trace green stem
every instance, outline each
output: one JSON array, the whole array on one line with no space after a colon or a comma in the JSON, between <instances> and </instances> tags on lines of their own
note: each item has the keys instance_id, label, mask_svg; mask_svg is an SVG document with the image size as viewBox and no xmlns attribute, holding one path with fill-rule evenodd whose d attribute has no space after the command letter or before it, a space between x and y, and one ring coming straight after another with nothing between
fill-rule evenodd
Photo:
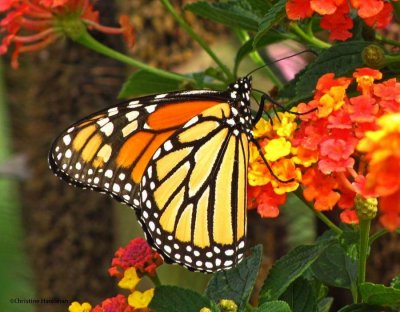
<instances>
[{"instance_id":1,"label":"green stem","mask_svg":"<svg viewBox=\"0 0 400 312\"><path fill-rule=\"evenodd\" d=\"M162 285L162 284L157 273L156 273L154 277L153 276L149 276L156 288L157 287Z\"/></svg>"},{"instance_id":2,"label":"green stem","mask_svg":"<svg viewBox=\"0 0 400 312\"><path fill-rule=\"evenodd\" d=\"M400 55L386 55L384 56L385 60L385 64L387 65L395 63L400 63Z\"/></svg>"},{"instance_id":3,"label":"green stem","mask_svg":"<svg viewBox=\"0 0 400 312\"><path fill-rule=\"evenodd\" d=\"M387 38L383 36L381 35L383 34L376 33L375 35L375 39L380 42L383 43L389 44L395 46L400 47L400 42L392 39Z\"/></svg>"},{"instance_id":4,"label":"green stem","mask_svg":"<svg viewBox=\"0 0 400 312\"><path fill-rule=\"evenodd\" d=\"M249 53L250 57L256 65L260 67L263 66L264 71L273 84L279 88L277 89L282 89L284 86L283 82L279 79L271 69L267 66L266 66L265 62L257 51L256 50ZM242 44L246 42L246 41L250 39L250 37L246 31L242 30L239 30L236 32L238 37ZM236 71L235 69L235 73L236 75Z\"/></svg>"},{"instance_id":5,"label":"green stem","mask_svg":"<svg viewBox=\"0 0 400 312\"><path fill-rule=\"evenodd\" d=\"M211 49L205 40L196 33L192 28L176 11L168 0L160 0L166 8L172 15L182 28L203 48L226 75L229 81L233 81L233 76L228 68L217 56Z\"/></svg>"},{"instance_id":6,"label":"green stem","mask_svg":"<svg viewBox=\"0 0 400 312\"><path fill-rule=\"evenodd\" d=\"M370 236L369 241L369 246L371 246L374 242L377 239L390 232L387 231L389 230L383 229L382 229Z\"/></svg>"},{"instance_id":7,"label":"green stem","mask_svg":"<svg viewBox=\"0 0 400 312\"><path fill-rule=\"evenodd\" d=\"M306 204L308 208L310 208L317 217L324 223L333 231L337 234L340 235L344 232L337 226L327 217L322 213L318 211L315 210L311 203L306 200L299 189L298 189L293 193Z\"/></svg>"},{"instance_id":8,"label":"green stem","mask_svg":"<svg viewBox=\"0 0 400 312\"><path fill-rule=\"evenodd\" d=\"M360 237L359 240L359 248L358 271L358 285L359 285L365 282L366 272L366 264L369 251L369 237L371 222L371 220L360 219L359 224Z\"/></svg>"},{"instance_id":9,"label":"green stem","mask_svg":"<svg viewBox=\"0 0 400 312\"><path fill-rule=\"evenodd\" d=\"M99 53L119 61L124 63L141 69L155 74L156 75L160 76L174 80L181 81L186 81L195 82L193 79L183 75L167 71L153 67L139 61L119 52L108 47L104 45L92 37L87 31L82 31L80 36L74 39L77 42Z\"/></svg>"},{"instance_id":10,"label":"green stem","mask_svg":"<svg viewBox=\"0 0 400 312\"><path fill-rule=\"evenodd\" d=\"M307 43L314 45L316 47L323 48L321 49L326 49L331 47L331 44L328 43L319 39L312 35L308 34L302 30L297 23L293 22L289 24L289 26L290 30Z\"/></svg>"}]
</instances>

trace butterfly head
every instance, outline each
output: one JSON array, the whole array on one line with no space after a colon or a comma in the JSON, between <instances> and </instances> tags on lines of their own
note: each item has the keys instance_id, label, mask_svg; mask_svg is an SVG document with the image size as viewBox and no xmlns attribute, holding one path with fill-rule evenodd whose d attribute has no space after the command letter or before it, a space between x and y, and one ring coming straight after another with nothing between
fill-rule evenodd
<instances>
[{"instance_id":1,"label":"butterfly head","mask_svg":"<svg viewBox=\"0 0 400 312\"><path fill-rule=\"evenodd\" d=\"M229 88L230 93L229 96L231 100L233 106L239 109L241 109L244 107L249 107L250 105L250 95L252 88L252 77L250 76L246 76L240 78L235 81L235 83L231 84Z\"/></svg>"}]
</instances>

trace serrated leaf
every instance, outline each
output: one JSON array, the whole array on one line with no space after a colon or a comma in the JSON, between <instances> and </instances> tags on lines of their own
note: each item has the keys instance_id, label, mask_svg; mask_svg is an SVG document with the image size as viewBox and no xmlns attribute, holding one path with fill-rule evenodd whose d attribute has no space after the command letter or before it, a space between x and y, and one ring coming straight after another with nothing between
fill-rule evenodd
<instances>
[{"instance_id":1,"label":"serrated leaf","mask_svg":"<svg viewBox=\"0 0 400 312\"><path fill-rule=\"evenodd\" d=\"M317 260L313 264L311 267L311 271L316 277L318 279L324 283L331 286L344 288L351 289L356 282L357 276L357 262L353 260L347 256L344 250L339 243L337 243L330 246L329 250L325 250Z\"/></svg>"},{"instance_id":2,"label":"serrated leaf","mask_svg":"<svg viewBox=\"0 0 400 312\"><path fill-rule=\"evenodd\" d=\"M238 306L238 312L244 311L255 282L261 262L262 254L262 245L258 245L252 249L252 255L245 259L234 268L230 270L217 272L210 280L206 290L206 295L217 303L222 299L229 299L234 301Z\"/></svg>"},{"instance_id":3,"label":"serrated leaf","mask_svg":"<svg viewBox=\"0 0 400 312\"><path fill-rule=\"evenodd\" d=\"M371 43L363 41L354 41L350 42L346 42L337 44L321 53L306 69L296 85L296 98L300 99L304 99L312 96L314 89L319 78L326 73L335 73L336 76L339 76L351 73L356 68L363 66L363 63L361 55L362 50Z\"/></svg>"},{"instance_id":4,"label":"serrated leaf","mask_svg":"<svg viewBox=\"0 0 400 312\"><path fill-rule=\"evenodd\" d=\"M259 41L267 34L274 25L284 18L285 14L286 14L285 10L286 0L278 0L268 11L263 17L259 25L258 30L254 38L254 41L253 46L255 47L257 46Z\"/></svg>"},{"instance_id":5,"label":"serrated leaf","mask_svg":"<svg viewBox=\"0 0 400 312\"><path fill-rule=\"evenodd\" d=\"M255 31L258 29L258 25L261 20L257 15L253 13L249 10L244 8L236 1L232 1L221 3L217 3L201 2L202 1L186 5L185 8L195 14L200 16L234 28L238 27L247 30L251 31Z\"/></svg>"},{"instance_id":6,"label":"serrated leaf","mask_svg":"<svg viewBox=\"0 0 400 312\"><path fill-rule=\"evenodd\" d=\"M367 283L363 283L359 286L361 297L363 302L368 304L389 307L393 309L400 309L400 289L393 288L384 286L380 284Z\"/></svg>"},{"instance_id":7,"label":"serrated leaf","mask_svg":"<svg viewBox=\"0 0 400 312\"><path fill-rule=\"evenodd\" d=\"M317 312L317 304L315 296L313 292L312 286L309 281L301 277L297 278L286 290L279 299L284 301L288 303L291 308L293 312Z\"/></svg>"},{"instance_id":8,"label":"serrated leaf","mask_svg":"<svg viewBox=\"0 0 400 312\"><path fill-rule=\"evenodd\" d=\"M289 305L286 302L278 300L273 300L275 301L270 301L263 304L259 307L256 309L251 311L258 312L292 312Z\"/></svg>"},{"instance_id":9,"label":"serrated leaf","mask_svg":"<svg viewBox=\"0 0 400 312\"><path fill-rule=\"evenodd\" d=\"M317 260L324 250L330 246L332 241L330 240L325 240L320 244L305 246L307 245L302 245L295 248L286 255L278 260L273 266L270 271L260 293L259 302L263 303L267 301L278 299L292 282L300 276Z\"/></svg>"},{"instance_id":10,"label":"serrated leaf","mask_svg":"<svg viewBox=\"0 0 400 312\"><path fill-rule=\"evenodd\" d=\"M149 306L152 310L159 312L180 312L184 311L189 312L198 312L204 307L210 308L212 312L216 312L218 311L209 299L201 295L194 291L174 286L160 286L155 289L154 296Z\"/></svg>"},{"instance_id":11,"label":"serrated leaf","mask_svg":"<svg viewBox=\"0 0 400 312\"><path fill-rule=\"evenodd\" d=\"M134 97L141 95L159 93L172 91L176 91L182 88L182 82L173 79L169 79L144 70L139 70L130 76L127 81L123 85L118 96L119 98Z\"/></svg>"},{"instance_id":12,"label":"serrated leaf","mask_svg":"<svg viewBox=\"0 0 400 312\"><path fill-rule=\"evenodd\" d=\"M382 312L382 308L377 306L374 306L366 304L351 304L340 309L338 312Z\"/></svg>"},{"instance_id":13,"label":"serrated leaf","mask_svg":"<svg viewBox=\"0 0 400 312\"><path fill-rule=\"evenodd\" d=\"M349 74L356 68L364 66L361 56L362 50L371 43L363 41L348 41L350 42L339 43L326 50L322 50L316 59L300 72L296 76L293 80L286 85L284 89L280 92L280 96L290 98L290 103L298 102L310 98L313 94L317 81L323 74L331 72L338 76Z\"/></svg>"}]
</instances>

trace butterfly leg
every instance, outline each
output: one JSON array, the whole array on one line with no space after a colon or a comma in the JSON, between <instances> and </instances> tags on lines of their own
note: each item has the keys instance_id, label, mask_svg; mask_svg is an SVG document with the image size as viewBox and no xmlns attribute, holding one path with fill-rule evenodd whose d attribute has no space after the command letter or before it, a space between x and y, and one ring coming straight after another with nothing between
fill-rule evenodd
<instances>
[{"instance_id":1,"label":"butterfly leg","mask_svg":"<svg viewBox=\"0 0 400 312\"><path fill-rule=\"evenodd\" d=\"M254 145L255 144L262 159L273 177L278 181L282 183L289 183L294 181L294 179L284 180L280 179L273 171L268 161L264 156L262 148L256 139L252 138L251 141Z\"/></svg>"}]
</instances>

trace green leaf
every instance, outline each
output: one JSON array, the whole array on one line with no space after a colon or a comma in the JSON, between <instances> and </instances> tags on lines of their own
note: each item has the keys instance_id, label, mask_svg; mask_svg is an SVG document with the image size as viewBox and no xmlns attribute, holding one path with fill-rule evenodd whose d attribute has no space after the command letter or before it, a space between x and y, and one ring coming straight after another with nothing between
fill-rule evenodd
<instances>
[{"instance_id":1,"label":"green leaf","mask_svg":"<svg viewBox=\"0 0 400 312\"><path fill-rule=\"evenodd\" d=\"M265 14L260 23L258 29L258 31L255 36L253 46L256 47L259 41L268 34L268 33L275 24L279 22L284 18L286 14L285 10L286 0L277 0L279 1L275 2L271 9L270 8L266 14Z\"/></svg>"},{"instance_id":2,"label":"green leaf","mask_svg":"<svg viewBox=\"0 0 400 312\"><path fill-rule=\"evenodd\" d=\"M186 5L185 8L195 14L228 26L236 28L238 27L250 31L255 31L258 29L258 25L261 20L259 17L248 9L243 7L240 2L236 1L230 1L222 3L217 3L201 2L202 1Z\"/></svg>"},{"instance_id":3,"label":"green leaf","mask_svg":"<svg viewBox=\"0 0 400 312\"><path fill-rule=\"evenodd\" d=\"M178 287L174 286L160 286L155 289L154 296L149 306L152 310L159 312L180 312L184 311L191 312L199 312L201 308L206 307L210 309L214 312L217 312L218 310L212 302L207 298L191 290Z\"/></svg>"},{"instance_id":4,"label":"green leaf","mask_svg":"<svg viewBox=\"0 0 400 312\"><path fill-rule=\"evenodd\" d=\"M141 95L148 94L152 94L173 91L177 90L182 89L182 82L175 80L166 78L144 70L139 70L130 76L126 82L123 85L118 96L119 98L134 97Z\"/></svg>"},{"instance_id":5,"label":"green leaf","mask_svg":"<svg viewBox=\"0 0 400 312\"><path fill-rule=\"evenodd\" d=\"M351 225L344 225L344 224L340 226L343 231L339 239L340 239L340 243L346 253L351 259L356 260L358 259L358 251L359 235L359 231L354 229L355 228Z\"/></svg>"},{"instance_id":6,"label":"green leaf","mask_svg":"<svg viewBox=\"0 0 400 312\"><path fill-rule=\"evenodd\" d=\"M317 304L315 296L313 291L312 286L309 281L301 277L299 277L290 285L279 299L288 302L293 312L317 312Z\"/></svg>"},{"instance_id":7,"label":"green leaf","mask_svg":"<svg viewBox=\"0 0 400 312\"><path fill-rule=\"evenodd\" d=\"M371 43L363 41L355 41L351 42L348 42L336 44L331 48L321 53L317 58L305 72L296 86L296 91L297 95L306 95L311 96L318 79L324 74L330 72L335 73L336 76L348 74L352 72L356 68L363 66L363 63L361 55L362 50Z\"/></svg>"},{"instance_id":8,"label":"green leaf","mask_svg":"<svg viewBox=\"0 0 400 312\"><path fill-rule=\"evenodd\" d=\"M338 242L329 248L324 251L319 258L315 261L311 267L311 271L316 277L324 283L331 286L345 288L349 289L356 283L357 275L357 262L353 260L347 256L344 250Z\"/></svg>"},{"instance_id":9,"label":"green leaf","mask_svg":"<svg viewBox=\"0 0 400 312\"><path fill-rule=\"evenodd\" d=\"M270 271L260 293L259 302L263 303L267 301L278 299L285 291L290 284L300 276L318 259L325 249L331 245L332 241L331 239L326 239L315 245L302 245L295 248L286 255L278 260L273 266Z\"/></svg>"},{"instance_id":10,"label":"green leaf","mask_svg":"<svg viewBox=\"0 0 400 312\"><path fill-rule=\"evenodd\" d=\"M338 312L382 312L382 308L378 306L374 306L366 304L351 304L340 309Z\"/></svg>"},{"instance_id":11,"label":"green leaf","mask_svg":"<svg viewBox=\"0 0 400 312\"><path fill-rule=\"evenodd\" d=\"M270 301L263 304L261 306L254 310L251 311L255 312L292 312L289 305L286 302L278 300L273 300L275 301Z\"/></svg>"},{"instance_id":12,"label":"green leaf","mask_svg":"<svg viewBox=\"0 0 400 312\"><path fill-rule=\"evenodd\" d=\"M234 301L238 306L238 312L245 310L250 295L254 286L261 262L262 254L262 245L258 245L252 249L252 255L244 260L232 270L216 272L210 280L206 290L206 295L217 303L222 299L229 299Z\"/></svg>"},{"instance_id":13,"label":"green leaf","mask_svg":"<svg viewBox=\"0 0 400 312\"><path fill-rule=\"evenodd\" d=\"M262 15L266 14L271 7L271 6L269 3L269 1L261 0L247 0L247 1L252 8L254 10L260 14L258 15L264 16Z\"/></svg>"},{"instance_id":14,"label":"green leaf","mask_svg":"<svg viewBox=\"0 0 400 312\"><path fill-rule=\"evenodd\" d=\"M328 297L324 298L318 302L318 312L329 312L333 302L333 298L331 297Z\"/></svg>"},{"instance_id":15,"label":"green leaf","mask_svg":"<svg viewBox=\"0 0 400 312\"><path fill-rule=\"evenodd\" d=\"M362 300L365 303L373 305L377 305L394 309L400 309L400 289L393 288L384 286L380 284L366 283L362 283L359 287Z\"/></svg>"},{"instance_id":16,"label":"green leaf","mask_svg":"<svg viewBox=\"0 0 400 312\"><path fill-rule=\"evenodd\" d=\"M391 282L390 287L397 289L400 289L400 275L399 275L395 277L394 277Z\"/></svg>"},{"instance_id":17,"label":"green leaf","mask_svg":"<svg viewBox=\"0 0 400 312\"><path fill-rule=\"evenodd\" d=\"M316 235L316 222L315 215L300 198L296 196L292 193L289 193L286 202L284 206L280 209L285 219L287 230L287 244L292 248L304 244L310 244L315 241Z\"/></svg>"},{"instance_id":18,"label":"green leaf","mask_svg":"<svg viewBox=\"0 0 400 312\"><path fill-rule=\"evenodd\" d=\"M285 86L285 90L288 89L295 88L294 99L290 102L298 102L307 98L309 98L313 95L313 91L319 78L326 73L335 73L336 76L340 76L353 73L354 69L359 67L364 66L361 55L362 50L371 43L363 41L348 41L350 42L339 43L320 53L318 57L302 71L296 77L292 82Z\"/></svg>"}]
</instances>

